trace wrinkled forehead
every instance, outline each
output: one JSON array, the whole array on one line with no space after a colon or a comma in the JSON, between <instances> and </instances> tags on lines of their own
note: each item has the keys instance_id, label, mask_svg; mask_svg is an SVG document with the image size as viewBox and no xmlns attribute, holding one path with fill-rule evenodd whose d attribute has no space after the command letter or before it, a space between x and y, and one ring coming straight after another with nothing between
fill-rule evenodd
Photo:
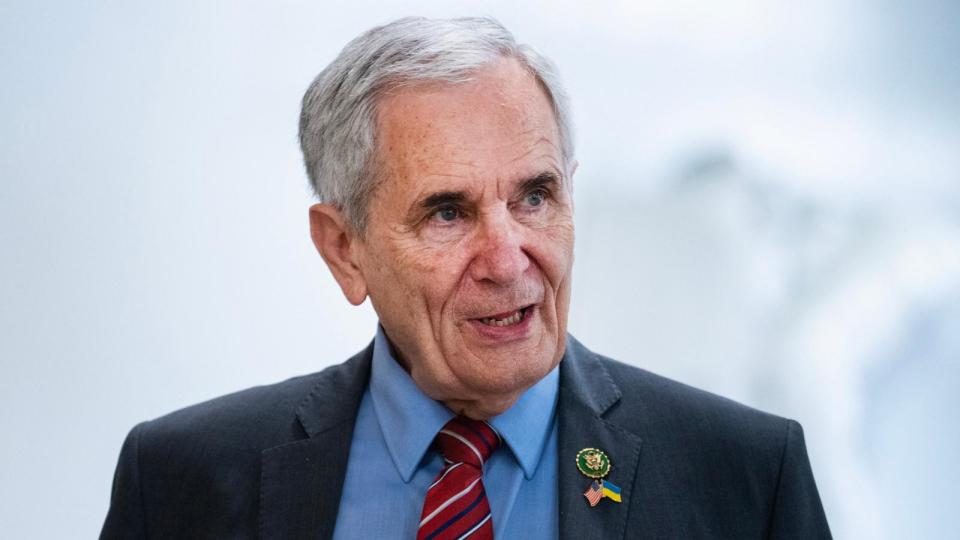
<instances>
[{"instance_id":1,"label":"wrinkled forehead","mask_svg":"<svg viewBox=\"0 0 960 540\"><path fill-rule=\"evenodd\" d=\"M378 170L390 176L463 175L476 168L486 174L495 174L501 169L551 166L562 170L560 137L550 100L538 81L527 69L514 60L505 60L477 72L470 81L456 84L429 83L400 87L386 95L379 101L377 113L377 148ZM534 171L519 171L515 174L526 174ZM531 162L549 162L540 165Z\"/></svg>"}]
</instances>

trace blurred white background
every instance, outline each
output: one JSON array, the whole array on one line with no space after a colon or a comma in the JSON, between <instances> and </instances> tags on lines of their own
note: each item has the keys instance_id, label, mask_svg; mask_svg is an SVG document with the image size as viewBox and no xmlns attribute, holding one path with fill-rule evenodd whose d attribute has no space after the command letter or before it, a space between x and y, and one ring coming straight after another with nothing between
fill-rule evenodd
<instances>
[{"instance_id":1,"label":"blurred white background","mask_svg":"<svg viewBox=\"0 0 960 540\"><path fill-rule=\"evenodd\" d=\"M492 15L557 62L571 93L578 128L577 257L571 331L595 350L801 422L830 522L837 538L956 538L960 443L960 4L948 0L763 2L420 2L352 2L3 2L0 6L0 393L0 536L7 538L87 538L96 536L107 508L113 470L124 434L137 422L230 391L318 370L361 349L374 334L375 319L369 305L352 309L342 297L308 239L306 210L311 200L295 139L299 99L311 79L360 31L403 15Z\"/></svg>"}]
</instances>

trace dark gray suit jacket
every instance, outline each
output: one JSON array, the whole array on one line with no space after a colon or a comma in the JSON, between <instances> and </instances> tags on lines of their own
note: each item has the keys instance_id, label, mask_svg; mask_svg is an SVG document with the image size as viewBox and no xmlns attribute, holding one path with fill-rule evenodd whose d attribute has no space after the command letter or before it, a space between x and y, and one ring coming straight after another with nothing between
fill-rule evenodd
<instances>
[{"instance_id":1,"label":"dark gray suit jacket","mask_svg":"<svg viewBox=\"0 0 960 540\"><path fill-rule=\"evenodd\" d=\"M594 354L571 337L560 369L558 471L560 536L565 539L682 538L827 538L831 537L811 471L800 425ZM314 374L221 397L136 426L124 442L114 480L111 504L100 538L330 538L333 534L358 405L369 378L372 345L346 362ZM622 488L622 504L605 501L591 508L582 494L590 482L575 469L575 454L584 447L601 447L612 457L613 469L610 479Z\"/></svg>"}]
</instances>

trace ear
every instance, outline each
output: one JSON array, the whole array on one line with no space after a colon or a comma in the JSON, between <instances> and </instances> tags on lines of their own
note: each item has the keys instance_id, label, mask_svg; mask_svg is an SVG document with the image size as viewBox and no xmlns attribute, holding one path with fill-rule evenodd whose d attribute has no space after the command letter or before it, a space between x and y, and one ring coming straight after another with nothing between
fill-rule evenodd
<instances>
[{"instance_id":1,"label":"ear","mask_svg":"<svg viewBox=\"0 0 960 540\"><path fill-rule=\"evenodd\" d=\"M325 262L349 302L354 305L359 305L367 298L367 284L360 267L355 259L351 246L353 242L357 241L351 228L347 226L344 218L340 211L328 204L321 203L310 206L309 213L311 235L314 245Z\"/></svg>"}]
</instances>

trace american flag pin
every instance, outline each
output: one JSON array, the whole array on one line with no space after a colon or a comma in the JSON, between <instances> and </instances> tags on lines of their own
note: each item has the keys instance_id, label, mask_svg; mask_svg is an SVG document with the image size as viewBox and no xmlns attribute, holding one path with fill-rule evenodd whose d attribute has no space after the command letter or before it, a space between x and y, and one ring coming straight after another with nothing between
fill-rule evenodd
<instances>
[{"instance_id":1,"label":"american flag pin","mask_svg":"<svg viewBox=\"0 0 960 540\"><path fill-rule=\"evenodd\" d=\"M594 480L584 493L584 495L591 507L596 506L603 497L602 488L599 481Z\"/></svg>"}]
</instances>

